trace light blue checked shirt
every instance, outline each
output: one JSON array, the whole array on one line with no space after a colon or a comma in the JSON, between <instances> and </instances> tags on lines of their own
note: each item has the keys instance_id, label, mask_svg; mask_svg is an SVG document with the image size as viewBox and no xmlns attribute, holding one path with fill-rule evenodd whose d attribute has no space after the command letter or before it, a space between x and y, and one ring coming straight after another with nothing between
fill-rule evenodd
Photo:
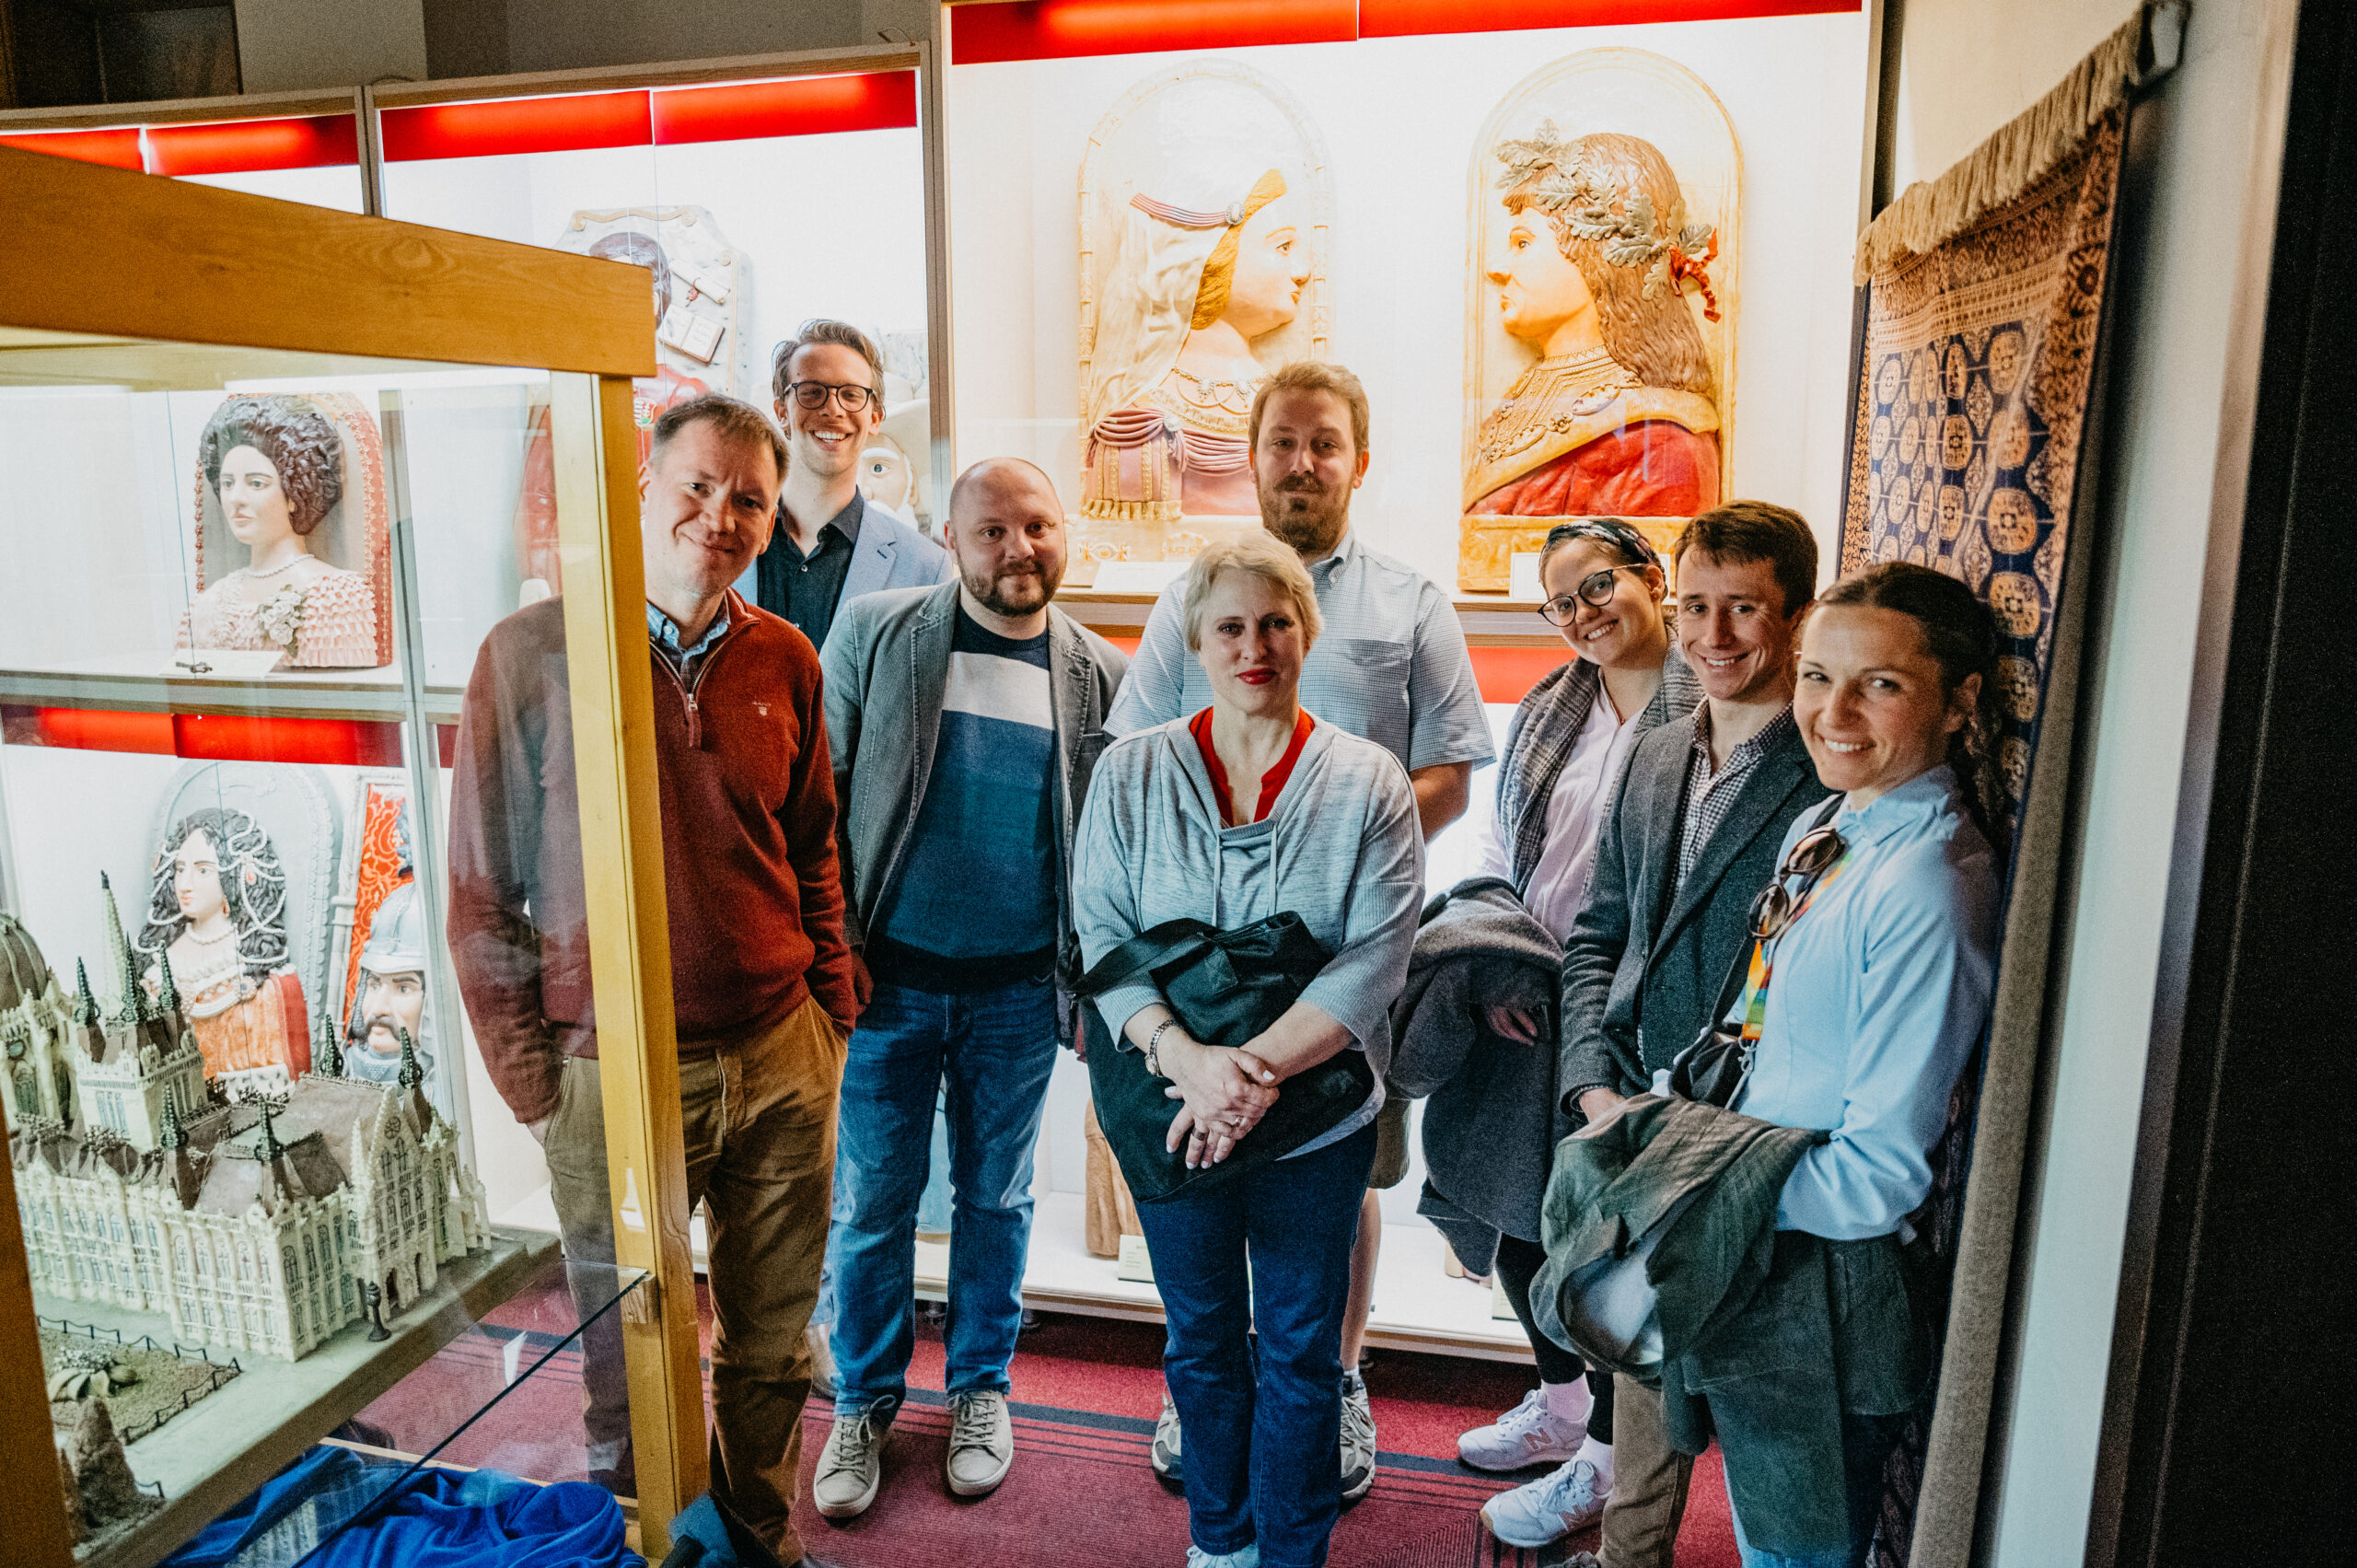
<instances>
[{"instance_id":1,"label":"light blue checked shirt","mask_svg":"<svg viewBox=\"0 0 2357 1568\"><path fill-rule=\"evenodd\" d=\"M724 600L713 621L691 646L681 646L679 629L668 614L650 602L646 606L648 630L653 646L679 673L682 680L691 685L700 664L732 624L727 603Z\"/></svg>"},{"instance_id":2,"label":"light blue checked shirt","mask_svg":"<svg viewBox=\"0 0 2357 1568\"><path fill-rule=\"evenodd\" d=\"M1850 863L1777 941L1760 1040L1738 1110L1781 1125L1827 1130L1831 1138L1805 1153L1782 1187L1777 1226L1838 1240L1875 1237L1894 1231L1928 1194L1933 1179L1926 1155L1945 1131L1951 1094L1988 1019L1992 992L1998 873L1991 851L1967 814L1952 770L1940 765L1882 796L1860 811L1844 806L1832 820L1850 845ZM1786 833L1779 863L1820 813L1811 805Z\"/></svg>"},{"instance_id":3,"label":"light blue checked shirt","mask_svg":"<svg viewBox=\"0 0 2357 1568\"><path fill-rule=\"evenodd\" d=\"M1348 531L1334 552L1308 566L1324 627L1304 663L1298 701L1313 716L1384 747L1410 772L1438 764L1469 761L1478 768L1494 760L1492 738L1466 640L1452 606L1436 584L1405 563L1360 544ZM1184 634L1184 576L1167 587L1155 604L1105 727L1114 735L1129 735L1199 712L1212 702L1209 683Z\"/></svg>"}]
</instances>

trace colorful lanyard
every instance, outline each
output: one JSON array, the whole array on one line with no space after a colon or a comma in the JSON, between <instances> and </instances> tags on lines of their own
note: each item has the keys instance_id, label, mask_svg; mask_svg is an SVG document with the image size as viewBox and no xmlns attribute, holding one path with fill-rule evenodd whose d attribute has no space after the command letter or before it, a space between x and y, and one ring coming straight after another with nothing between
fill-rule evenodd
<instances>
[{"instance_id":1,"label":"colorful lanyard","mask_svg":"<svg viewBox=\"0 0 2357 1568\"><path fill-rule=\"evenodd\" d=\"M1772 946L1788 934L1817 899L1843 875L1856 854L1852 847L1808 889L1773 938L1756 940L1749 963L1742 1008L1743 1023L1741 1037L1747 1048L1755 1046L1763 1033L1768 988L1773 967Z\"/></svg>"}]
</instances>

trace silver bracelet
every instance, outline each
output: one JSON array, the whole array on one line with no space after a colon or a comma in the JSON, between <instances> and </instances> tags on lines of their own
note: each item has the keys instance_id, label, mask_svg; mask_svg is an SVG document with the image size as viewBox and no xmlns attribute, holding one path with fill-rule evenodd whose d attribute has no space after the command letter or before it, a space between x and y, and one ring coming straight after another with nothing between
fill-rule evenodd
<instances>
[{"instance_id":1,"label":"silver bracelet","mask_svg":"<svg viewBox=\"0 0 2357 1568\"><path fill-rule=\"evenodd\" d=\"M1158 1065L1157 1047L1159 1040L1165 1031L1172 1028L1177 1022L1175 1016L1167 1016L1154 1028L1143 1048L1143 1053L1150 1075L1156 1078L1165 1077Z\"/></svg>"}]
</instances>

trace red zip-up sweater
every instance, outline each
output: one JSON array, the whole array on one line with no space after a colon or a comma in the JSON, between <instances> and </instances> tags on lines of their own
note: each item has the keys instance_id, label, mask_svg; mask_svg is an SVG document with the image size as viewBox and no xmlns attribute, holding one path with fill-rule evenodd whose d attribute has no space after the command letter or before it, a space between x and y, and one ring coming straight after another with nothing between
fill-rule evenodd
<instances>
[{"instance_id":1,"label":"red zip-up sweater","mask_svg":"<svg viewBox=\"0 0 2357 1568\"><path fill-rule=\"evenodd\" d=\"M835 843L836 808L816 651L799 630L729 593L730 627L700 664L691 686L650 649L675 1016L681 1057L708 1054L720 1040L772 1027L811 995L846 1029L857 1016ZM448 935L460 988L489 1075L518 1121L533 1123L553 1112L563 1057L597 1055L562 601L552 598L505 619L485 638L469 683L459 734L451 803Z\"/></svg>"}]
</instances>

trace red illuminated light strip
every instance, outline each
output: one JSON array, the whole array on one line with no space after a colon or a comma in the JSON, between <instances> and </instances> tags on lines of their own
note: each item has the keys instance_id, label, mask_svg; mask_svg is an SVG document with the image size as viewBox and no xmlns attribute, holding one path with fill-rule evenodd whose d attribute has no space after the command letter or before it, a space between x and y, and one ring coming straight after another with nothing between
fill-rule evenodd
<instances>
[{"instance_id":1,"label":"red illuminated light strip","mask_svg":"<svg viewBox=\"0 0 2357 1568\"><path fill-rule=\"evenodd\" d=\"M951 56L959 64L1126 53L1323 41L1436 33L1551 29L1858 12L1862 0L991 0L954 9Z\"/></svg>"},{"instance_id":2,"label":"red illuminated light strip","mask_svg":"<svg viewBox=\"0 0 2357 1568\"><path fill-rule=\"evenodd\" d=\"M352 115L327 115L86 131L23 133L0 136L0 145L130 170L173 177L354 165L358 161L355 122Z\"/></svg>"},{"instance_id":3,"label":"red illuminated light strip","mask_svg":"<svg viewBox=\"0 0 2357 1568\"><path fill-rule=\"evenodd\" d=\"M0 145L137 172L143 169L142 134L136 127L89 131L55 131L0 134Z\"/></svg>"},{"instance_id":4,"label":"red illuminated light strip","mask_svg":"<svg viewBox=\"0 0 2357 1568\"><path fill-rule=\"evenodd\" d=\"M387 161L498 156L653 145L671 145L910 127L918 123L914 73L900 71L800 78L772 82L419 106L386 110L381 116Z\"/></svg>"},{"instance_id":5,"label":"red illuminated light strip","mask_svg":"<svg viewBox=\"0 0 2357 1568\"><path fill-rule=\"evenodd\" d=\"M1482 0L1479 5L1461 0L1358 0L1358 36L1364 38L1462 32L1537 29L1700 21L1717 21L1817 14L1855 14L1863 8L1860 0Z\"/></svg>"},{"instance_id":6,"label":"red illuminated light strip","mask_svg":"<svg viewBox=\"0 0 2357 1568\"><path fill-rule=\"evenodd\" d=\"M396 722L259 716L248 714L168 714L11 705L0 705L0 738L10 744L172 756L187 759L388 767L402 765L401 726Z\"/></svg>"}]
</instances>

